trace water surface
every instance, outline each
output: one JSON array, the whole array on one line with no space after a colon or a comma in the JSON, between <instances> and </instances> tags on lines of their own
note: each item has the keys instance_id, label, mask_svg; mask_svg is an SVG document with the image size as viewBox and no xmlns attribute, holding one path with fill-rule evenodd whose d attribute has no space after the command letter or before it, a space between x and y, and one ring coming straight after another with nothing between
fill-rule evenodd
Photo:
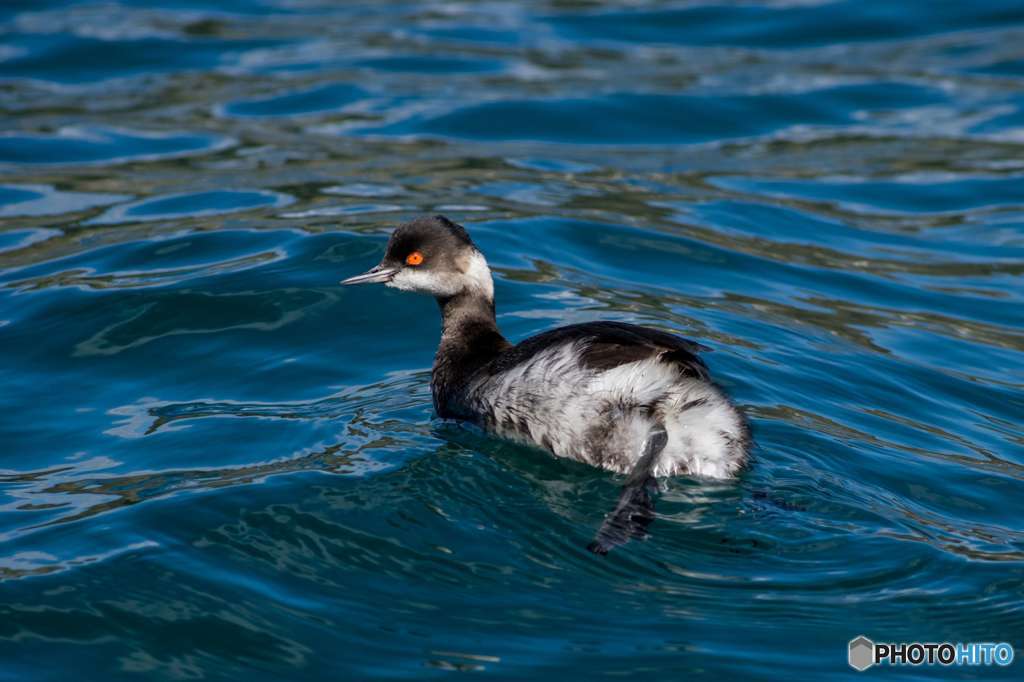
<instances>
[{"instance_id":1,"label":"water surface","mask_svg":"<svg viewBox=\"0 0 1024 682\"><path fill-rule=\"evenodd\" d=\"M1018 2L925 3L855 2L568 2L72 1L6 2L0 26L0 377L0 679L391 679L472 674L495 679L805 679L847 675L846 642L861 633L878 641L1010 641L1024 656L1024 279L1024 7ZM392 227L422 212L443 213L468 226L494 268L500 325L513 340L555 325L603 318L642 323L701 340L711 369L750 415L757 443L753 465L736 483L668 482L650 539L600 559L584 548L617 496L620 479L433 419L427 382L439 326L433 302L377 288L340 289L338 280L374 265ZM1021 662L1008 669L873 670L869 675L1018 679Z\"/></svg>"}]
</instances>

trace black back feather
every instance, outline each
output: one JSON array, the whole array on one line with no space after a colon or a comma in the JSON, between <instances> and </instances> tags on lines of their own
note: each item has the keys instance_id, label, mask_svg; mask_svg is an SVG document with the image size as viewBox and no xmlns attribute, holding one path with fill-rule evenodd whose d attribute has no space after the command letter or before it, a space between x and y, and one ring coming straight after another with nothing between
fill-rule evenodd
<instances>
[{"instance_id":1,"label":"black back feather","mask_svg":"<svg viewBox=\"0 0 1024 682\"><path fill-rule=\"evenodd\" d=\"M661 331L620 322L604 321L576 324L557 328L526 339L497 357L486 369L493 374L508 370L553 346L577 342L580 346L580 361L586 367L598 370L607 370L625 364L654 357L664 362L676 365L686 375L707 380L709 376L706 364L696 355L700 350L710 350L695 342Z\"/></svg>"}]
</instances>

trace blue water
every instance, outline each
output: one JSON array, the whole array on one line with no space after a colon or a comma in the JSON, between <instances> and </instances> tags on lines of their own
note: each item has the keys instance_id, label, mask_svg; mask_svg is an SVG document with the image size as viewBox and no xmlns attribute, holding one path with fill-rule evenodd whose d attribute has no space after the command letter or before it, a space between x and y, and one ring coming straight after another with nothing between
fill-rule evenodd
<instances>
[{"instance_id":1,"label":"blue water","mask_svg":"<svg viewBox=\"0 0 1024 682\"><path fill-rule=\"evenodd\" d=\"M423 2L332 3L316 0L58 2L34 0L0 6L0 629L0 680L316 680L448 678L464 673L493 680L858 678L846 662L847 642L861 633L877 641L1007 641L1024 653L1024 3L1007 1L941 2ZM377 287L341 289L336 282L375 264L392 227L422 212L442 212L468 226L495 270L500 325L512 340L568 322L614 318L676 331L712 347L707 363L750 416L757 443L753 466L734 484L669 481L648 539L600 559L584 549L616 498L620 479L433 419L427 383L439 326L433 302ZM1021 679L1021 659L1006 669L873 669L865 677Z\"/></svg>"}]
</instances>

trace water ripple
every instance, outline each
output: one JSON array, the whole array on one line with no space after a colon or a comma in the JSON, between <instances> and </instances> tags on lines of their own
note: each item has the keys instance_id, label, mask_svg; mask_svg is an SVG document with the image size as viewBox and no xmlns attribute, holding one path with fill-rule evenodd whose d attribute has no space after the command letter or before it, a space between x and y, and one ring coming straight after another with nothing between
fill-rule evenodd
<instances>
[{"instance_id":1,"label":"water ripple","mask_svg":"<svg viewBox=\"0 0 1024 682\"><path fill-rule=\"evenodd\" d=\"M341 3L277 0L94 3L53 0L0 6L0 110L9 124L0 135L0 649L4 678L175 679L393 679L477 672L503 679L626 677L753 679L849 675L843 647L858 633L888 641L1007 641L1024 647L1024 530L1017 512L1024 490L1024 155L1024 14L1018 1L892 4L878 0L629 3L503 2ZM600 319L636 322L701 340L711 370L750 416L756 443L752 465L737 482L665 481L649 539L599 560L584 549L619 494L620 479L433 418L427 382L439 327L433 302L388 289L340 288L337 281L376 262L394 225L422 212L445 212L468 226L495 273L499 324L515 341L554 325ZM985 677L1015 679L1013 668L983 670Z\"/></svg>"},{"instance_id":2,"label":"water ripple","mask_svg":"<svg viewBox=\"0 0 1024 682\"><path fill-rule=\"evenodd\" d=\"M31 165L36 164L63 164L113 163L131 160L148 160L172 158L226 148L234 144L233 140L222 137L185 133L148 132L92 128L66 127L53 134L20 134L8 132L0 135L0 162Z\"/></svg>"},{"instance_id":3,"label":"water ripple","mask_svg":"<svg viewBox=\"0 0 1024 682\"><path fill-rule=\"evenodd\" d=\"M176 217L186 217L207 216L246 210L268 206L277 207L285 206L293 202L293 198L284 194L266 191L244 190L215 190L210 191L151 197L141 201L117 206L90 220L85 224L109 224L140 221L163 220Z\"/></svg>"}]
</instances>

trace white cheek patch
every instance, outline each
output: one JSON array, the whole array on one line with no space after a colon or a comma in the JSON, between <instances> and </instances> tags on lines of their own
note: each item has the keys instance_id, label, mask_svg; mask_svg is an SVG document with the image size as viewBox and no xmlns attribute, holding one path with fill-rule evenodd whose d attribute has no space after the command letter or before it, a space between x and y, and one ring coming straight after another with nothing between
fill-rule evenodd
<instances>
[{"instance_id":1,"label":"white cheek patch","mask_svg":"<svg viewBox=\"0 0 1024 682\"><path fill-rule=\"evenodd\" d=\"M461 290L462 284L457 277L445 275L427 270L419 270L413 267L407 267L399 271L391 281L386 286L406 291L421 292L443 297L448 296L453 296Z\"/></svg>"},{"instance_id":2,"label":"white cheek patch","mask_svg":"<svg viewBox=\"0 0 1024 682\"><path fill-rule=\"evenodd\" d=\"M473 253L469 256L465 265L465 272L466 288L474 289L484 295L487 299L492 300L494 295L492 274L483 255L478 251L473 251Z\"/></svg>"}]
</instances>

